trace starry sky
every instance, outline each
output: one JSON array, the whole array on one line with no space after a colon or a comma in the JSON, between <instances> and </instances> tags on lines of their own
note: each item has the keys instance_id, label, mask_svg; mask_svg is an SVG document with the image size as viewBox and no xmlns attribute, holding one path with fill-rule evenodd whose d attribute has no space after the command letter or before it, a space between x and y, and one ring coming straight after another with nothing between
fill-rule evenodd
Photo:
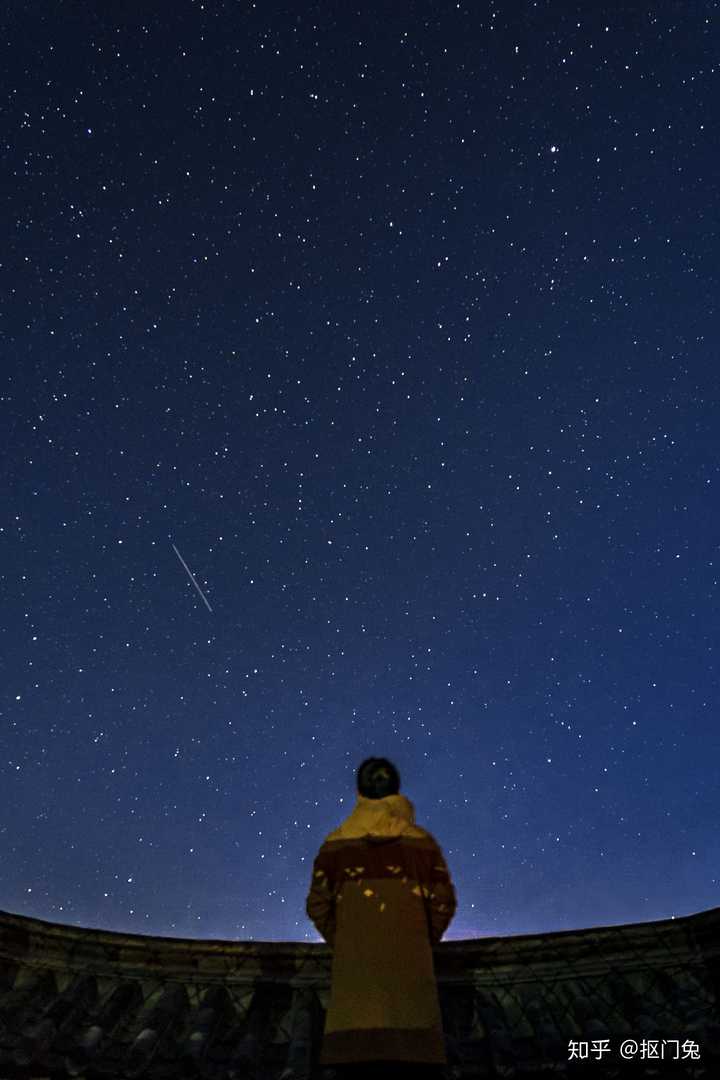
<instances>
[{"instance_id":1,"label":"starry sky","mask_svg":"<svg viewBox=\"0 0 720 1080\"><path fill-rule=\"evenodd\" d=\"M0 909L66 924L173 937L320 942L304 911L314 858L324 838L355 806L355 769L370 754L394 760L417 818L443 848L459 903L446 940L640 922L688 915L720 904L719 678L720 462L718 335L718 12L716 3L586 4L564 2L292 4L178 0L147 5L8 0L0 33L3 71L0 424L2 483L0 531Z\"/></svg>"}]
</instances>

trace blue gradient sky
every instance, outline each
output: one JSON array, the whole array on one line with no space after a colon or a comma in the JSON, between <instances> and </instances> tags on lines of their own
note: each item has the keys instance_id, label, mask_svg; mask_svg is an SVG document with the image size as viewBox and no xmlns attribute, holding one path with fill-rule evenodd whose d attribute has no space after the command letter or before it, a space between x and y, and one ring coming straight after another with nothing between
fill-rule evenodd
<instances>
[{"instance_id":1,"label":"blue gradient sky","mask_svg":"<svg viewBox=\"0 0 720 1080\"><path fill-rule=\"evenodd\" d=\"M313 859L324 837L353 809L355 768L366 755L390 756L421 823L442 845L459 898L447 939L637 922L687 915L720 904L718 645L720 386L718 363L717 12L710 2L622 11L614 4L363 4L360 14L338 5L160 3L143 9L12 1L5 10L2 252L0 726L0 908L57 922L177 937L319 941L304 912ZM208 600L210 612L175 554L174 543Z\"/></svg>"}]
</instances>

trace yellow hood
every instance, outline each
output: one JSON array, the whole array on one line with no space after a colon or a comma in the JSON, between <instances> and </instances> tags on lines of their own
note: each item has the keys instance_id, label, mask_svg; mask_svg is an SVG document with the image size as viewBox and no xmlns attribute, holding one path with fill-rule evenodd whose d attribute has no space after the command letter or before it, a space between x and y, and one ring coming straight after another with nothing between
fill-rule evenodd
<instances>
[{"instance_id":1,"label":"yellow hood","mask_svg":"<svg viewBox=\"0 0 720 1080\"><path fill-rule=\"evenodd\" d=\"M378 799L371 799L359 795L354 809L341 825L327 837L326 841L351 838L359 838L368 836L395 837L404 834L416 836L423 833L415 824L415 811L412 802L403 794L397 794Z\"/></svg>"}]
</instances>

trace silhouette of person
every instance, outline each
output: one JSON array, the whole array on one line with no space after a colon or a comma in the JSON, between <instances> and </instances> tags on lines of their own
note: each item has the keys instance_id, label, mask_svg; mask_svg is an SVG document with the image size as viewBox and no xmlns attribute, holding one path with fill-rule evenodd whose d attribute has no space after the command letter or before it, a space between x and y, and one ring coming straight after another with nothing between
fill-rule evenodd
<instances>
[{"instance_id":1,"label":"silhouette of person","mask_svg":"<svg viewBox=\"0 0 720 1080\"><path fill-rule=\"evenodd\" d=\"M357 769L358 800L350 816L326 837L315 860L305 911L333 951L331 989L319 1062L328 1077L412 1077L416 1079L444 1076L447 1059L432 951L456 913L456 895L442 851L433 836L415 823L414 805L400 791L400 776L395 766L385 758L367 758Z\"/></svg>"}]
</instances>

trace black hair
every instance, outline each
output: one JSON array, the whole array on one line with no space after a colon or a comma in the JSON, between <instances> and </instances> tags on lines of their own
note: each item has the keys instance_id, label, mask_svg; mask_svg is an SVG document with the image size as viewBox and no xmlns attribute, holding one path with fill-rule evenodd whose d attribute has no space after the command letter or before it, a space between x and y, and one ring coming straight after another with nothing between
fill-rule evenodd
<instances>
[{"instance_id":1,"label":"black hair","mask_svg":"<svg viewBox=\"0 0 720 1080\"><path fill-rule=\"evenodd\" d=\"M363 761L357 771L357 786L359 794L369 799L378 799L391 795L398 794L400 789L400 774L392 762L385 758L371 757Z\"/></svg>"}]
</instances>

